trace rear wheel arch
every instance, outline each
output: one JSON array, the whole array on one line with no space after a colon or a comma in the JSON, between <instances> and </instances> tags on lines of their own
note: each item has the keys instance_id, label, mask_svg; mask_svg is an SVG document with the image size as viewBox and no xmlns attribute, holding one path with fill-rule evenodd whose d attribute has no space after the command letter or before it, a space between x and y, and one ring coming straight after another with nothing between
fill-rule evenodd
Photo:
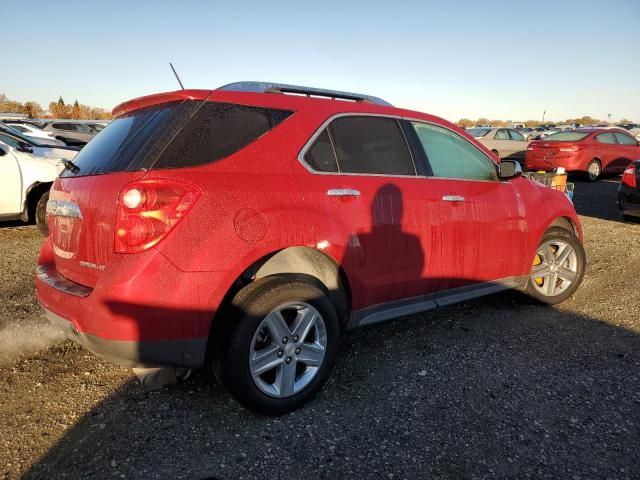
<instances>
[{"instance_id":1,"label":"rear wheel arch","mask_svg":"<svg viewBox=\"0 0 640 480\"><path fill-rule=\"evenodd\" d=\"M53 182L36 182L29 187L26 192L26 199L25 208L26 216L25 220L31 221L35 220L36 216L36 210L38 202L43 194L47 193L51 188Z\"/></svg>"},{"instance_id":2,"label":"rear wheel arch","mask_svg":"<svg viewBox=\"0 0 640 480\"><path fill-rule=\"evenodd\" d=\"M272 276L290 276L315 284L325 291L329 300L336 312L340 324L344 326L348 320L351 310L351 289L346 275L337 262L329 255L311 247L294 246L267 254L247 267L235 280L225 294L218 311L214 314L210 329L208 350L210 356L220 349L216 342L225 338L229 325L229 307L233 299L242 289L251 284L256 280Z\"/></svg>"}]
</instances>

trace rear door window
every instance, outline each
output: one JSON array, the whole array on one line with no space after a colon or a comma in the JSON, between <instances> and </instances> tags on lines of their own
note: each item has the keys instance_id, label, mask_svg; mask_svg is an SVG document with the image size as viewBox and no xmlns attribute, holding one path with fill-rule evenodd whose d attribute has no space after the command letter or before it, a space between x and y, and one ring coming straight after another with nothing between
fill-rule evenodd
<instances>
[{"instance_id":1,"label":"rear door window","mask_svg":"<svg viewBox=\"0 0 640 480\"><path fill-rule=\"evenodd\" d=\"M74 161L80 170L75 174L65 169L60 176L78 176L147 169L175 168L201 165L219 160L236 152L266 133L294 112L214 102L188 101L172 102L136 110L113 121L79 152Z\"/></svg>"},{"instance_id":2,"label":"rear door window","mask_svg":"<svg viewBox=\"0 0 640 480\"><path fill-rule=\"evenodd\" d=\"M510 130L508 131L511 138L511 140L519 141L523 141L525 140L524 136L520 133L514 130Z\"/></svg>"},{"instance_id":3,"label":"rear door window","mask_svg":"<svg viewBox=\"0 0 640 480\"><path fill-rule=\"evenodd\" d=\"M332 136L340 172L346 173L396 175L415 176L416 172L410 152L397 119L368 116L349 116L339 118L333 121L329 127L329 131Z\"/></svg>"},{"instance_id":4,"label":"rear door window","mask_svg":"<svg viewBox=\"0 0 640 480\"><path fill-rule=\"evenodd\" d=\"M637 145L638 143L636 140L628 135L622 133L616 132L615 131L615 136L618 142L619 143L623 145Z\"/></svg>"},{"instance_id":5,"label":"rear door window","mask_svg":"<svg viewBox=\"0 0 640 480\"><path fill-rule=\"evenodd\" d=\"M509 134L507 130L503 129L501 129L497 131L494 138L496 140L510 140Z\"/></svg>"},{"instance_id":6,"label":"rear door window","mask_svg":"<svg viewBox=\"0 0 640 480\"><path fill-rule=\"evenodd\" d=\"M495 164L483 153L463 137L445 128L429 124L417 122L411 122L425 152L434 177L480 180L496 180L496 173Z\"/></svg>"}]
</instances>

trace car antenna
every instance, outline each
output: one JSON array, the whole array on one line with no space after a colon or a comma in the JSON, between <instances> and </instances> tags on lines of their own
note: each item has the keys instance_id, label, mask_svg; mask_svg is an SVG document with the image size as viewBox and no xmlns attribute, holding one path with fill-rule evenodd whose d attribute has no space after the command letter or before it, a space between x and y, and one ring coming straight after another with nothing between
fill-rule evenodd
<instances>
[{"instance_id":1,"label":"car antenna","mask_svg":"<svg viewBox=\"0 0 640 480\"><path fill-rule=\"evenodd\" d=\"M183 91L185 89L174 67L170 61L169 64L180 86Z\"/></svg>"}]
</instances>

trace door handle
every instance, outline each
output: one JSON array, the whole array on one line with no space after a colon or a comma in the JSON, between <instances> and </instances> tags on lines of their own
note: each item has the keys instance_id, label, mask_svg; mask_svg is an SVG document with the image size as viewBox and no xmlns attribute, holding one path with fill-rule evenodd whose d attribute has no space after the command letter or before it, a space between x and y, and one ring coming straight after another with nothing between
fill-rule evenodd
<instances>
[{"instance_id":1,"label":"door handle","mask_svg":"<svg viewBox=\"0 0 640 480\"><path fill-rule=\"evenodd\" d=\"M327 196L346 197L356 197L360 196L360 192L358 190L345 188L343 189L331 189L327 190Z\"/></svg>"},{"instance_id":2,"label":"door handle","mask_svg":"<svg viewBox=\"0 0 640 480\"><path fill-rule=\"evenodd\" d=\"M465 200L466 199L462 196L454 195L446 195L442 197L443 202L444 201L451 202L464 202Z\"/></svg>"}]
</instances>

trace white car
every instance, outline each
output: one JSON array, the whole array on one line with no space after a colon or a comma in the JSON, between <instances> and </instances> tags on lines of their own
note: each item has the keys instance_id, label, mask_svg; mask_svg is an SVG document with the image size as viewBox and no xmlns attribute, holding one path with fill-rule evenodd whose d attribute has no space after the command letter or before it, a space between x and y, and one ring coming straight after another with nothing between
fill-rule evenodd
<instances>
[{"instance_id":1,"label":"white car","mask_svg":"<svg viewBox=\"0 0 640 480\"><path fill-rule=\"evenodd\" d=\"M7 221L12 220L35 221L41 233L48 234L46 207L50 188L57 176L64 167L61 160L54 160L36 157L28 153L19 151L7 144L0 142L0 220Z\"/></svg>"},{"instance_id":2,"label":"white car","mask_svg":"<svg viewBox=\"0 0 640 480\"><path fill-rule=\"evenodd\" d=\"M0 124L0 142L6 144L19 151L31 154L35 156L53 159L58 159L73 160L79 151L79 147L57 146L52 146L39 142L4 124Z\"/></svg>"},{"instance_id":3,"label":"white car","mask_svg":"<svg viewBox=\"0 0 640 480\"><path fill-rule=\"evenodd\" d=\"M636 137L636 139L640 140L640 128L634 128L629 131L629 132Z\"/></svg>"},{"instance_id":4,"label":"white car","mask_svg":"<svg viewBox=\"0 0 640 480\"><path fill-rule=\"evenodd\" d=\"M48 144L48 145L65 146L65 144L57 139L50 133L42 130L30 125L25 124L21 124L11 123L5 122L5 124L16 130L26 136L32 138L41 143Z\"/></svg>"}]
</instances>

